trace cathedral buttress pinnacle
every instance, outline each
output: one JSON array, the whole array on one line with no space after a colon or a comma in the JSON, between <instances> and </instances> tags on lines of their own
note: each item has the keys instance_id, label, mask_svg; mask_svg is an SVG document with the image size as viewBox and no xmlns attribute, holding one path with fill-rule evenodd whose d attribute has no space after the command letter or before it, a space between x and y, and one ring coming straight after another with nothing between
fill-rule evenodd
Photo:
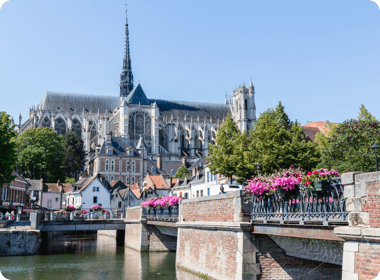
<instances>
[{"instance_id":1,"label":"cathedral buttress pinnacle","mask_svg":"<svg viewBox=\"0 0 380 280\"><path fill-rule=\"evenodd\" d=\"M123 67L122 72L120 76L120 97L127 97L129 94L133 89L133 76L132 72L130 55L129 44L129 37L128 20L126 15L126 26L125 37L126 35L125 44L125 53L123 61ZM126 13L127 15L127 11L126 9Z\"/></svg>"}]
</instances>

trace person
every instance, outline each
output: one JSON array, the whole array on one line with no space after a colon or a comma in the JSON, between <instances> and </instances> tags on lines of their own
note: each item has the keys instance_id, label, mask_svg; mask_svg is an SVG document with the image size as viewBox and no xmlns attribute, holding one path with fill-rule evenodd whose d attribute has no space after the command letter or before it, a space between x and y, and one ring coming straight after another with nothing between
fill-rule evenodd
<instances>
[{"instance_id":1,"label":"person","mask_svg":"<svg viewBox=\"0 0 380 280\"><path fill-rule=\"evenodd\" d=\"M223 185L222 187L221 185L219 194L225 194L224 189Z\"/></svg>"}]
</instances>

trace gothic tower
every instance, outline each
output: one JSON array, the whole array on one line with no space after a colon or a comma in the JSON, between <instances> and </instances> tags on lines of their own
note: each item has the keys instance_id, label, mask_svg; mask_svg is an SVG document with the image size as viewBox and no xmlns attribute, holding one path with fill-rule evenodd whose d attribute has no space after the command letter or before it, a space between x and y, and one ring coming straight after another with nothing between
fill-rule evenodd
<instances>
[{"instance_id":1,"label":"gothic tower","mask_svg":"<svg viewBox=\"0 0 380 280\"><path fill-rule=\"evenodd\" d=\"M233 91L232 101L230 103L230 107L233 119L237 124L241 132L248 131L252 128L254 128L254 123L256 120L256 109L254 97L255 92L253 87L252 80L248 88L243 84Z\"/></svg>"},{"instance_id":2,"label":"gothic tower","mask_svg":"<svg viewBox=\"0 0 380 280\"><path fill-rule=\"evenodd\" d=\"M129 94L133 89L133 76L131 67L131 63L129 45L129 37L128 20L126 16L126 29L125 33L126 37L125 42L125 53L123 61L123 67L122 72L120 76L120 97L127 97ZM127 15L127 10L126 13Z\"/></svg>"}]
</instances>

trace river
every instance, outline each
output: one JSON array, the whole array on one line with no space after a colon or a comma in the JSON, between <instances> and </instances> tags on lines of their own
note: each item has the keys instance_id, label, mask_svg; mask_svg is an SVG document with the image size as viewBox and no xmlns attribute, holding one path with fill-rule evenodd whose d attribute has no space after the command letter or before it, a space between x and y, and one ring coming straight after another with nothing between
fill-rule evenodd
<instances>
[{"instance_id":1,"label":"river","mask_svg":"<svg viewBox=\"0 0 380 280\"><path fill-rule=\"evenodd\" d=\"M23 280L27 279L36 280L62 280L66 279L75 280L102 280L106 279L115 280L125 279L132 280L138 279L147 280L169 280L173 279L190 280L200 280L197 276L180 270L175 267L175 252L149 253L145 252L141 253L123 246L116 246L116 239L111 237L93 234L87 234L85 235L50 235L48 240L37 255L30 256L10 257L0 257L0 271L5 278L11 280Z\"/></svg>"}]
</instances>

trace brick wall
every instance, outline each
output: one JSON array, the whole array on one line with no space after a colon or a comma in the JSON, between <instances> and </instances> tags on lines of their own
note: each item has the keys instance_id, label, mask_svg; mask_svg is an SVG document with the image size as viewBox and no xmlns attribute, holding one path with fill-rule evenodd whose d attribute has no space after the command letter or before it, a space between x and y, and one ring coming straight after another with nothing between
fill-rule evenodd
<instances>
[{"instance_id":1,"label":"brick wall","mask_svg":"<svg viewBox=\"0 0 380 280\"><path fill-rule=\"evenodd\" d=\"M372 227L379 228L380 226L380 182L370 182L366 184L367 194L367 196L362 199L362 207L363 211L368 213L369 215L369 225Z\"/></svg>"},{"instance_id":2,"label":"brick wall","mask_svg":"<svg viewBox=\"0 0 380 280\"><path fill-rule=\"evenodd\" d=\"M149 234L149 251L175 251L177 246L177 237L166 235L161 234L159 230L154 226L149 224L148 228Z\"/></svg>"},{"instance_id":3,"label":"brick wall","mask_svg":"<svg viewBox=\"0 0 380 280\"><path fill-rule=\"evenodd\" d=\"M189 203L182 203L181 216L182 214L183 221L188 222L194 221L205 222L234 222L234 212L235 214L234 197L232 196L224 199L196 201Z\"/></svg>"},{"instance_id":4,"label":"brick wall","mask_svg":"<svg viewBox=\"0 0 380 280\"><path fill-rule=\"evenodd\" d=\"M364 242L359 243L358 250L355 255L355 273L359 274L359 280L363 280L366 279L371 280L375 278L379 274L380 270L380 243Z\"/></svg>"},{"instance_id":5,"label":"brick wall","mask_svg":"<svg viewBox=\"0 0 380 280\"><path fill-rule=\"evenodd\" d=\"M261 280L278 279L292 279L296 278L299 279L315 280L319 279L340 280L342 279L342 266L324 263L297 258L285 255L284 251L279 247L266 235L254 235L258 241L258 258L261 265Z\"/></svg>"},{"instance_id":6,"label":"brick wall","mask_svg":"<svg viewBox=\"0 0 380 280\"><path fill-rule=\"evenodd\" d=\"M131 207L127 209L126 210L126 220L141 220L141 213L142 209L139 205L138 207Z\"/></svg>"},{"instance_id":7,"label":"brick wall","mask_svg":"<svg viewBox=\"0 0 380 280\"><path fill-rule=\"evenodd\" d=\"M177 251L177 265L192 270L192 271L204 273L216 279L235 279L235 275L237 272L237 252L238 244L237 233L233 231L198 230L196 229L181 228L180 230Z\"/></svg>"}]
</instances>

